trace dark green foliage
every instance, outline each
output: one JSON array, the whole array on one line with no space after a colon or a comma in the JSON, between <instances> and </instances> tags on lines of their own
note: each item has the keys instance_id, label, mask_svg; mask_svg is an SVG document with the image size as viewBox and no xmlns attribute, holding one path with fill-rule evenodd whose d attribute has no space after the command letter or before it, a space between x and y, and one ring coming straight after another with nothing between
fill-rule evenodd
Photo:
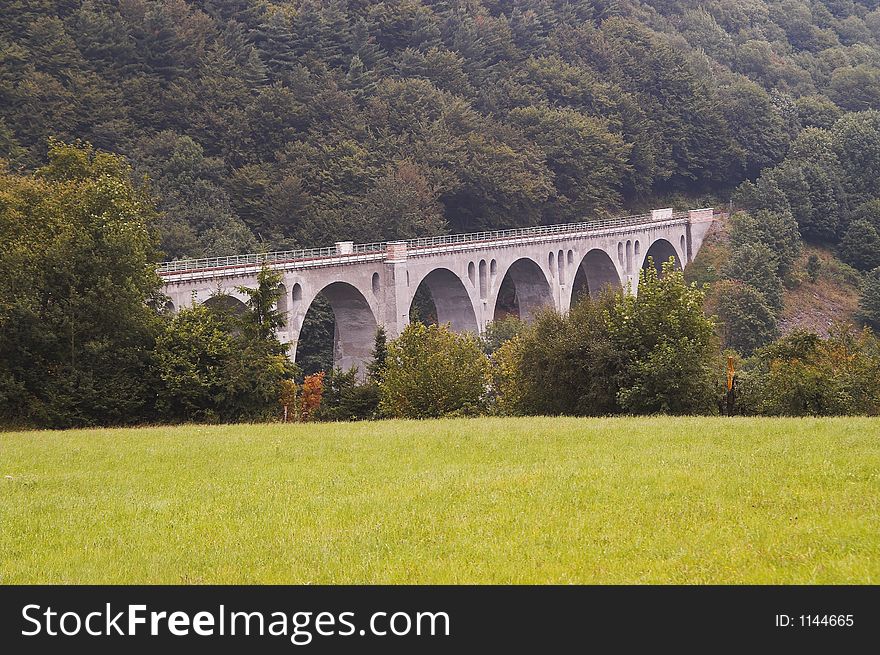
<instances>
[{"instance_id":1,"label":"dark green foliage","mask_svg":"<svg viewBox=\"0 0 880 655\"><path fill-rule=\"evenodd\" d=\"M717 324L722 347L726 349L731 349L742 355L748 355L775 339L779 334L775 312L768 304L763 294L750 285L738 281L726 280L713 285L709 302L709 310L717 316Z\"/></svg>"},{"instance_id":2,"label":"dark green foliage","mask_svg":"<svg viewBox=\"0 0 880 655\"><path fill-rule=\"evenodd\" d=\"M876 199L863 203L855 208L850 214L848 224L861 221L869 223L876 229L880 230L880 199Z\"/></svg>"},{"instance_id":3,"label":"dark green foliage","mask_svg":"<svg viewBox=\"0 0 880 655\"><path fill-rule=\"evenodd\" d=\"M825 129L830 129L842 113L840 108L831 100L825 96L817 95L805 96L797 98L796 105L800 122L806 128L813 127Z\"/></svg>"},{"instance_id":4,"label":"dark green foliage","mask_svg":"<svg viewBox=\"0 0 880 655\"><path fill-rule=\"evenodd\" d=\"M772 103L769 94L756 84L747 80L736 80L732 85L721 89L719 99L723 112L731 131L735 154L738 164L736 174L751 178L756 177L763 168L774 165L782 159L788 146L789 136L786 131L783 119Z\"/></svg>"},{"instance_id":5,"label":"dark green foliage","mask_svg":"<svg viewBox=\"0 0 880 655\"><path fill-rule=\"evenodd\" d=\"M628 160L632 147L624 143L623 139L609 132L604 122L585 116L574 109L555 109L540 107L514 109L509 116L510 121L517 126L542 149L554 177L558 198L552 219L559 222L574 220L597 211L612 208L620 204L623 183L630 170Z\"/></svg>"},{"instance_id":6,"label":"dark green foliage","mask_svg":"<svg viewBox=\"0 0 880 655\"><path fill-rule=\"evenodd\" d=\"M421 284L414 295L409 314L410 322L419 322L426 325L437 324L437 313L433 298L427 285Z\"/></svg>"},{"instance_id":7,"label":"dark green foliage","mask_svg":"<svg viewBox=\"0 0 880 655\"><path fill-rule=\"evenodd\" d=\"M880 268L876 268L866 275L863 284L859 307L858 317L862 322L880 333Z\"/></svg>"},{"instance_id":8,"label":"dark green foliage","mask_svg":"<svg viewBox=\"0 0 880 655\"><path fill-rule=\"evenodd\" d=\"M335 338L335 319L332 308L322 293L317 295L308 309L301 328L296 353L296 361L304 375L310 375L320 371L329 371L333 369Z\"/></svg>"},{"instance_id":9,"label":"dark green foliage","mask_svg":"<svg viewBox=\"0 0 880 655\"><path fill-rule=\"evenodd\" d=\"M156 375L159 381L156 392L159 417L168 422L188 421L227 422L268 420L276 416L282 380L293 378L297 370L286 356L286 348L275 338L275 328L280 326L281 315L273 308L280 294L280 276L264 269L259 275L256 287L240 289L249 297L248 310L239 314L205 306L184 309L174 316L157 340L154 356Z\"/></svg>"},{"instance_id":10,"label":"dark green foliage","mask_svg":"<svg viewBox=\"0 0 880 655\"><path fill-rule=\"evenodd\" d=\"M806 265L806 270L809 280L813 283L817 283L822 266L820 258L815 253L811 253L808 258Z\"/></svg>"},{"instance_id":11,"label":"dark green foliage","mask_svg":"<svg viewBox=\"0 0 880 655\"><path fill-rule=\"evenodd\" d=\"M734 248L749 245L764 245L770 253L777 274L781 276L787 274L791 269L801 250L801 241L797 226L791 213L787 211L776 213L765 210L760 210L750 214L742 213L735 214L730 218L731 230L731 243Z\"/></svg>"},{"instance_id":12,"label":"dark green foliage","mask_svg":"<svg viewBox=\"0 0 880 655\"><path fill-rule=\"evenodd\" d=\"M384 326L379 326L376 332L372 357L367 369L367 373L368 379L378 383L384 373L387 361L387 335Z\"/></svg>"},{"instance_id":13,"label":"dark green foliage","mask_svg":"<svg viewBox=\"0 0 880 655\"><path fill-rule=\"evenodd\" d=\"M620 3L519 1L506 3L304 1L234 2L167 0L88 1L79 3L7 2L0 25L0 154L16 164L35 168L44 161L46 137L83 138L104 149L125 153L159 196L161 248L167 258L320 245L337 240L365 241L553 222L624 210L665 192L725 193L748 178L763 201L746 209L791 210L805 238L838 239L844 210L880 194L873 113L843 114L844 110L875 109L877 91L876 20L859 5L825 6L801 2L699 3ZM812 157L785 157L802 127L833 130L839 171ZM762 182L761 172L784 161L776 186Z\"/></svg>"},{"instance_id":14,"label":"dark green foliage","mask_svg":"<svg viewBox=\"0 0 880 655\"><path fill-rule=\"evenodd\" d=\"M160 281L151 265L156 253L148 230L155 219L154 206L141 187L132 184L130 169L122 158L84 146L51 142L48 164L33 175L16 175L0 169L0 297L0 417L17 422L52 427L133 423L153 416L150 355L161 319L146 303L157 300Z\"/></svg>"},{"instance_id":15,"label":"dark green foliage","mask_svg":"<svg viewBox=\"0 0 880 655\"><path fill-rule=\"evenodd\" d=\"M346 372L338 368L331 369L324 381L324 391L317 418L321 420L342 421L361 420L377 418L381 391L380 387L387 365L388 349L385 328L380 326L376 332L372 358L367 367L365 379L361 380L356 366Z\"/></svg>"},{"instance_id":16,"label":"dark green foliage","mask_svg":"<svg viewBox=\"0 0 880 655\"><path fill-rule=\"evenodd\" d=\"M880 196L880 112L868 111L855 114L845 114L833 127L834 142L836 153L842 166L844 183L850 198L850 205L853 206Z\"/></svg>"},{"instance_id":17,"label":"dark green foliage","mask_svg":"<svg viewBox=\"0 0 880 655\"><path fill-rule=\"evenodd\" d=\"M500 347L492 357L493 386L497 395L496 410L505 414L598 415L621 413L645 414L656 413L714 413L717 409L717 345L712 321L702 313L703 294L693 286L685 285L681 271L674 271L672 262L664 263L661 277L652 263L641 272L638 296L607 292L595 299L586 296L577 301L565 317L548 311L538 317L532 326Z\"/></svg>"},{"instance_id":18,"label":"dark green foliage","mask_svg":"<svg viewBox=\"0 0 880 655\"><path fill-rule=\"evenodd\" d=\"M271 345L280 355L287 349L282 345L274 342L277 329L283 327L285 318L282 312L277 309L278 301L284 292L284 288L281 283L281 274L264 267L257 275L257 285L253 287L242 286L238 287L238 291L244 294L248 299L246 303L249 311L243 315L242 326L242 331L245 338L254 341L264 341Z\"/></svg>"},{"instance_id":19,"label":"dark green foliage","mask_svg":"<svg viewBox=\"0 0 880 655\"><path fill-rule=\"evenodd\" d=\"M857 220L850 225L842 238L838 248L841 259L855 268L862 271L872 269L880 265L880 234L874 225L865 220Z\"/></svg>"},{"instance_id":20,"label":"dark green foliage","mask_svg":"<svg viewBox=\"0 0 880 655\"><path fill-rule=\"evenodd\" d=\"M747 243L734 248L725 270L726 275L731 279L739 281L749 285L761 293L769 306L777 313L782 307L782 284L776 272L776 262L772 253L766 245L759 243Z\"/></svg>"},{"instance_id":21,"label":"dark green foliage","mask_svg":"<svg viewBox=\"0 0 880 655\"><path fill-rule=\"evenodd\" d=\"M505 343L525 330L526 324L516 316L512 315L508 315L501 319L492 321L488 324L482 337L483 349L486 354L490 355L496 351Z\"/></svg>"},{"instance_id":22,"label":"dark green foliage","mask_svg":"<svg viewBox=\"0 0 880 655\"><path fill-rule=\"evenodd\" d=\"M225 412L221 412L220 402L225 396L227 364L234 355L234 338L221 317L204 305L180 310L173 318L157 341L155 360L160 382L157 403L159 413L166 421L218 421Z\"/></svg>"},{"instance_id":23,"label":"dark green foliage","mask_svg":"<svg viewBox=\"0 0 880 655\"><path fill-rule=\"evenodd\" d=\"M358 383L358 373L355 367L346 372L336 367L324 378L324 390L317 418L321 420L336 421L344 421L361 420L375 418L380 396L380 387L373 379L362 383Z\"/></svg>"},{"instance_id":24,"label":"dark green foliage","mask_svg":"<svg viewBox=\"0 0 880 655\"><path fill-rule=\"evenodd\" d=\"M682 272L674 269L672 260L663 263L661 276L649 258L649 265L640 271L638 296L621 295L608 317L608 329L611 342L623 363L620 371L618 401L622 410L627 413L699 414L716 412L719 393L716 383L719 367L714 323L703 314L703 293L694 286L685 284Z\"/></svg>"},{"instance_id":25,"label":"dark green foliage","mask_svg":"<svg viewBox=\"0 0 880 655\"><path fill-rule=\"evenodd\" d=\"M518 401L510 411L521 414L554 415L600 415L618 412L617 395L618 384L616 373L622 364L609 336L606 315L617 302L613 294L607 293L595 301L586 296L575 303L565 317L550 311L542 314L522 336L515 372Z\"/></svg>"},{"instance_id":26,"label":"dark green foliage","mask_svg":"<svg viewBox=\"0 0 880 655\"><path fill-rule=\"evenodd\" d=\"M138 141L136 166L140 173L151 176L152 191L160 200L159 209L165 214L159 224L160 246L167 258L220 256L246 249L256 249L256 241L248 228L235 214L229 197L221 187L225 174L221 159L205 157L203 148L190 137L179 136L168 130Z\"/></svg>"}]
</instances>

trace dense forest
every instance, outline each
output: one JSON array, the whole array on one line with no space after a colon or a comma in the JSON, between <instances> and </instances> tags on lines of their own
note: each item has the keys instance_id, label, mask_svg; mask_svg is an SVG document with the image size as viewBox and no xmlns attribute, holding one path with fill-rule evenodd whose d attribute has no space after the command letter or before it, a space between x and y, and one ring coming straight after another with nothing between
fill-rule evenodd
<instances>
[{"instance_id":1,"label":"dense forest","mask_svg":"<svg viewBox=\"0 0 880 655\"><path fill-rule=\"evenodd\" d=\"M0 269L0 355L0 404L57 425L138 420L123 400L95 415L95 404L132 386L133 407L159 402L142 396L159 364L187 363L207 334L228 358L222 369L269 401L276 380L288 375L268 337L246 362L238 339L263 321L243 325L203 313L173 318L141 312L144 298L157 308L158 279L141 271L149 261L323 245L338 240L368 241L562 222L660 206L733 208L685 274L699 286L721 345L745 357L796 352L780 336L800 326L793 313L851 319L880 329L880 1L831 1L431 0L5 0L0 16ZM326 344L299 350L306 373L325 368L332 348L332 317L318 305L309 323ZM95 283L116 284L127 279L117 316L105 316ZM153 372L121 383L113 362ZM824 319L806 326L832 338L839 333ZM170 343L189 343L192 353L162 353ZM60 380L50 393L40 387L48 370ZM522 329L491 326L488 334L516 333ZM813 354L834 349L809 341ZM218 378L231 398L239 392ZM188 386L168 378L169 389Z\"/></svg>"},{"instance_id":2,"label":"dense forest","mask_svg":"<svg viewBox=\"0 0 880 655\"><path fill-rule=\"evenodd\" d=\"M101 149L124 154L160 198L162 252L174 258L323 244L340 238L361 241L562 221L647 205L652 201L710 194L725 200L738 184L783 161L803 128L831 129L844 113L880 108L880 11L873 2L787 0L726 2L577 0L442 1L244 0L7 0L0 16L0 152L15 167L33 167L46 161L47 137L86 141ZM818 174L807 177L827 194L832 181ZM837 239L836 232L817 230L815 237Z\"/></svg>"}]
</instances>

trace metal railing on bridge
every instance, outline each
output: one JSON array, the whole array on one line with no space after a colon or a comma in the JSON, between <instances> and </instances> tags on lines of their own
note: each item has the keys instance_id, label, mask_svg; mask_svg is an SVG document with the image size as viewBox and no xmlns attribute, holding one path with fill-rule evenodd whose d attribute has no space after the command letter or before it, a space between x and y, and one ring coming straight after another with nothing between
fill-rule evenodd
<instances>
[{"instance_id":1,"label":"metal railing on bridge","mask_svg":"<svg viewBox=\"0 0 880 655\"><path fill-rule=\"evenodd\" d=\"M645 214L594 220L582 222L470 233L451 234L405 240L407 251L416 251L449 246L576 233L599 231L621 227L640 225L686 219L690 212L677 212L663 215ZM160 263L156 269L160 275L216 269L278 263L315 262L326 260L353 262L380 258L387 252L389 241L361 244L351 244L351 251L342 252L335 246L306 249L172 261Z\"/></svg>"}]
</instances>

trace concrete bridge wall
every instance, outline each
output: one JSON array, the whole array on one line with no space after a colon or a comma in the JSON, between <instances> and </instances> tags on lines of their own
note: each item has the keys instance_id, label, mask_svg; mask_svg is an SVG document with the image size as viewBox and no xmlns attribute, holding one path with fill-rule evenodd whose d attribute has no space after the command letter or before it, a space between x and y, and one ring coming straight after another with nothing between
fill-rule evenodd
<instances>
[{"instance_id":1,"label":"concrete bridge wall","mask_svg":"<svg viewBox=\"0 0 880 655\"><path fill-rule=\"evenodd\" d=\"M345 369L362 365L370 359L377 325L384 325L390 338L396 337L409 322L409 312L418 287L423 283L430 289L440 323L449 323L453 330L481 332L494 317L502 283L507 276L515 289L521 318L528 320L544 306L566 313L577 293L597 294L605 284L636 291L639 271L651 255L657 265L673 255L678 266L689 264L698 250L713 218L711 208L673 215L671 210L656 210L643 221L608 227L588 227L546 234L539 229L454 243L391 242L382 251L357 254L352 243L341 243L325 256L267 263L282 274L284 293L278 307L287 317L279 338L290 345L291 357L295 358L297 343L307 311L318 294L323 293L331 305L336 319L335 364ZM261 264L251 264L187 269L164 273L165 291L176 309L228 297L246 300L236 286L254 286Z\"/></svg>"}]
</instances>

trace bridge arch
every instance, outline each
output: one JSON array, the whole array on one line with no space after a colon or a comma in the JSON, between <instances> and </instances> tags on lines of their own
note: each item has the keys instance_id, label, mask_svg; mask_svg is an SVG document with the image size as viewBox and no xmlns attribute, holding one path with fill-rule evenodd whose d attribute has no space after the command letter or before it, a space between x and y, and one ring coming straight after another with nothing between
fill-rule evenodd
<instances>
[{"instance_id":1,"label":"bridge arch","mask_svg":"<svg viewBox=\"0 0 880 655\"><path fill-rule=\"evenodd\" d=\"M205 306L218 311L235 315L242 314L247 310L247 306L244 301L230 294L222 293L218 293L204 300L202 304Z\"/></svg>"},{"instance_id":2,"label":"bridge arch","mask_svg":"<svg viewBox=\"0 0 880 655\"><path fill-rule=\"evenodd\" d=\"M618 290L623 287L618 269L611 257L603 249L595 248L587 252L579 264L571 286L571 294L569 300L569 306L585 293L594 298L598 296L604 288L609 287Z\"/></svg>"},{"instance_id":3,"label":"bridge arch","mask_svg":"<svg viewBox=\"0 0 880 655\"><path fill-rule=\"evenodd\" d=\"M472 298L459 276L448 268L440 267L430 271L421 279L410 299L411 309L419 288L426 288L430 294L436 311L436 317L439 324L448 323L453 331L479 333L476 309ZM480 261L480 286L484 287L485 261Z\"/></svg>"},{"instance_id":4,"label":"bridge arch","mask_svg":"<svg viewBox=\"0 0 880 655\"><path fill-rule=\"evenodd\" d=\"M682 256L671 242L663 238L660 238L655 240L647 250L640 267L643 269L648 267L648 258L650 257L658 274L662 274L662 266L670 257L674 257L676 270L682 270Z\"/></svg>"},{"instance_id":5,"label":"bridge arch","mask_svg":"<svg viewBox=\"0 0 880 655\"><path fill-rule=\"evenodd\" d=\"M523 257L516 260L508 266L493 296L491 305L493 321L503 318L504 309L509 309L522 320L527 321L531 320L540 309L553 306L553 295L550 283L540 265L529 257ZM559 261L561 266L564 260L560 256Z\"/></svg>"},{"instance_id":6,"label":"bridge arch","mask_svg":"<svg viewBox=\"0 0 880 655\"><path fill-rule=\"evenodd\" d=\"M305 318L315 301L320 296L324 298L332 311L334 322L333 347L333 365L347 371L354 366L363 374L366 370L365 366L371 359L378 323L375 312L364 294L353 285L343 281L335 281L319 289L304 303L300 286L299 297L294 296L295 311L298 315L297 326L291 337L296 345L293 353L294 359L301 346L300 339ZM301 285L295 284L294 290Z\"/></svg>"}]
</instances>

